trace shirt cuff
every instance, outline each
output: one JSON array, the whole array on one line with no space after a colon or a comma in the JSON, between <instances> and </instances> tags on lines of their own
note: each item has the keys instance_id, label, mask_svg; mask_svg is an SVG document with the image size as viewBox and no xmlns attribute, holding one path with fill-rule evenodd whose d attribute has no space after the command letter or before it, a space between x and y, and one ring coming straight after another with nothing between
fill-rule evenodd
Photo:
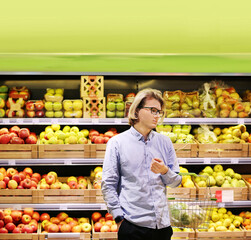
<instances>
[{"instance_id":1,"label":"shirt cuff","mask_svg":"<svg viewBox=\"0 0 251 240\"><path fill-rule=\"evenodd\" d=\"M119 208L111 210L111 213L114 219L118 216L124 216L124 214L121 208Z\"/></svg>"},{"instance_id":2,"label":"shirt cuff","mask_svg":"<svg viewBox=\"0 0 251 240\"><path fill-rule=\"evenodd\" d=\"M162 175L161 176L165 184L171 187L176 187L180 185L182 180L182 176L179 175L173 171L169 168L166 174Z\"/></svg>"}]
</instances>

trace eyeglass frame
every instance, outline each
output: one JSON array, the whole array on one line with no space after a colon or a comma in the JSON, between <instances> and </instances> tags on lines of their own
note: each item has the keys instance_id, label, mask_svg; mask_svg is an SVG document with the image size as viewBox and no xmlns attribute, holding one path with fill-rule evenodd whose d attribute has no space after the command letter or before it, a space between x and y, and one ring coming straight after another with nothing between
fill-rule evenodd
<instances>
[{"instance_id":1,"label":"eyeglass frame","mask_svg":"<svg viewBox=\"0 0 251 240\"><path fill-rule=\"evenodd\" d=\"M141 108L150 109L151 110L151 114L156 115L154 116L158 115L159 117L163 117L164 115L164 111L162 110L158 110L157 108L153 107L143 107ZM156 113L153 113L153 109L157 110L156 111ZM162 111L162 115L161 113Z\"/></svg>"}]
</instances>

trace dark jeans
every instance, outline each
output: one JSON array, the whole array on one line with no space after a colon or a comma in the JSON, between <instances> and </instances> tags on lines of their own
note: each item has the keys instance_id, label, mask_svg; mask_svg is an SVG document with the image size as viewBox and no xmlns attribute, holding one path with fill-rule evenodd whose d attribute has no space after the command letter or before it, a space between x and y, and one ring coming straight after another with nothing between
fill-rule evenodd
<instances>
[{"instance_id":1,"label":"dark jeans","mask_svg":"<svg viewBox=\"0 0 251 240\"><path fill-rule=\"evenodd\" d=\"M120 226L118 233L118 240L170 240L173 233L171 226L161 229L154 229L143 227L138 226L133 224L126 220L124 220Z\"/></svg>"}]
</instances>

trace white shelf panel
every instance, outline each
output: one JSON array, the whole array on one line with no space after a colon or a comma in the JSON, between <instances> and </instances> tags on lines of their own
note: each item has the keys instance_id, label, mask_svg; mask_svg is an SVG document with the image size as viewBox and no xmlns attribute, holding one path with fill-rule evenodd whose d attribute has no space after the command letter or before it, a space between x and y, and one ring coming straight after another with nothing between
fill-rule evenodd
<instances>
[{"instance_id":1,"label":"white shelf panel","mask_svg":"<svg viewBox=\"0 0 251 240\"><path fill-rule=\"evenodd\" d=\"M205 164L205 165L212 164L251 164L251 158L247 158L249 157L245 158L178 158L179 165L180 164L198 165Z\"/></svg>"},{"instance_id":2,"label":"white shelf panel","mask_svg":"<svg viewBox=\"0 0 251 240\"><path fill-rule=\"evenodd\" d=\"M15 124L22 125L48 125L52 124L71 125L128 125L128 118L111 118L95 119L73 118L2 118L0 120L0 124L7 125L11 125ZM207 124L226 125L247 124L247 125L251 124L251 118L165 118L162 124L168 124L172 125L177 124L185 124L192 125Z\"/></svg>"},{"instance_id":3,"label":"white shelf panel","mask_svg":"<svg viewBox=\"0 0 251 240\"><path fill-rule=\"evenodd\" d=\"M0 204L0 208L10 208L18 210L21 210L27 207L31 207L35 209L33 210L48 211L58 211L77 210L106 210L107 208L105 204L97 203L96 205L95 203L91 204L72 204L68 203L66 204Z\"/></svg>"}]
</instances>

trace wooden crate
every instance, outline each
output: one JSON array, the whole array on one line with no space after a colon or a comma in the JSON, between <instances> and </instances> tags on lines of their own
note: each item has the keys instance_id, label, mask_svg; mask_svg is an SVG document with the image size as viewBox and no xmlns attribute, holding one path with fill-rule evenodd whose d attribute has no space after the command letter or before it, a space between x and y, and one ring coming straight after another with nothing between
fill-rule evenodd
<instances>
[{"instance_id":1,"label":"wooden crate","mask_svg":"<svg viewBox=\"0 0 251 240\"><path fill-rule=\"evenodd\" d=\"M81 98L91 98L95 97L95 98L104 96L104 77L102 76L81 76L80 93Z\"/></svg>"},{"instance_id":2,"label":"wooden crate","mask_svg":"<svg viewBox=\"0 0 251 240\"><path fill-rule=\"evenodd\" d=\"M196 240L244 240L245 238L244 232L241 228L241 231L237 232L232 232L234 231L228 232L222 232L218 231L214 232L199 232L198 230L194 230L197 232L195 232Z\"/></svg>"},{"instance_id":3,"label":"wooden crate","mask_svg":"<svg viewBox=\"0 0 251 240\"><path fill-rule=\"evenodd\" d=\"M233 190L234 194L234 201L238 201L247 200L248 194L248 187L232 187L227 188L217 187L211 187L210 189L207 187L198 187L198 186L196 182L195 185L197 189L197 195L198 199L203 199L207 196L209 195L209 191L211 192L212 196L212 197L216 197L215 196L216 191L221 190Z\"/></svg>"},{"instance_id":4,"label":"wooden crate","mask_svg":"<svg viewBox=\"0 0 251 240\"><path fill-rule=\"evenodd\" d=\"M188 199L186 198L191 199L196 199L196 190L195 186L194 188L187 188L182 187L178 188L167 188L166 195L167 193L167 198L175 198L184 199L182 198Z\"/></svg>"},{"instance_id":5,"label":"wooden crate","mask_svg":"<svg viewBox=\"0 0 251 240\"><path fill-rule=\"evenodd\" d=\"M84 105L83 111L84 113L84 118L105 118L106 116L106 104L105 97L101 97L103 98L85 98L83 99Z\"/></svg>"},{"instance_id":6,"label":"wooden crate","mask_svg":"<svg viewBox=\"0 0 251 240\"><path fill-rule=\"evenodd\" d=\"M45 144L46 145L41 144L39 145L38 146L38 158L44 159L45 158L71 158L89 158L91 153L91 144L51 144L53 145Z\"/></svg>"},{"instance_id":7,"label":"wooden crate","mask_svg":"<svg viewBox=\"0 0 251 240\"><path fill-rule=\"evenodd\" d=\"M21 234L17 233L1 233L0 235L0 239L9 240L39 240L39 235L36 233L19 233Z\"/></svg>"},{"instance_id":8,"label":"wooden crate","mask_svg":"<svg viewBox=\"0 0 251 240\"><path fill-rule=\"evenodd\" d=\"M0 189L0 201L2 204L17 203L21 203L25 204L30 203L37 203L36 200L36 198L32 189Z\"/></svg>"},{"instance_id":9,"label":"wooden crate","mask_svg":"<svg viewBox=\"0 0 251 240\"><path fill-rule=\"evenodd\" d=\"M242 175L242 177L246 184L248 188L248 199L251 200L251 184L248 182L247 181L248 178L251 178L251 175Z\"/></svg>"},{"instance_id":10,"label":"wooden crate","mask_svg":"<svg viewBox=\"0 0 251 240\"><path fill-rule=\"evenodd\" d=\"M250 230L246 230L245 226L243 229L244 231L245 239L247 240L251 240L251 231Z\"/></svg>"},{"instance_id":11,"label":"wooden crate","mask_svg":"<svg viewBox=\"0 0 251 240\"><path fill-rule=\"evenodd\" d=\"M195 232L193 229L191 232L177 231L178 232L174 231L173 230L173 234L171 239L173 240L178 239L182 239L180 240L185 239L186 239L190 240L195 239Z\"/></svg>"},{"instance_id":12,"label":"wooden crate","mask_svg":"<svg viewBox=\"0 0 251 240\"><path fill-rule=\"evenodd\" d=\"M238 157L247 157L248 155L248 144L242 144L238 143L234 144L217 143L215 144L198 144L198 150L199 152L198 157L203 158L211 157L214 158L220 158L229 157L233 158Z\"/></svg>"},{"instance_id":13,"label":"wooden crate","mask_svg":"<svg viewBox=\"0 0 251 240\"><path fill-rule=\"evenodd\" d=\"M107 144L91 144L90 147L90 154L89 158L103 158L105 157L106 145Z\"/></svg>"},{"instance_id":14,"label":"wooden crate","mask_svg":"<svg viewBox=\"0 0 251 240\"><path fill-rule=\"evenodd\" d=\"M248 157L251 157L251 143L248 143Z\"/></svg>"},{"instance_id":15,"label":"wooden crate","mask_svg":"<svg viewBox=\"0 0 251 240\"><path fill-rule=\"evenodd\" d=\"M179 158L196 158L198 154L198 144L196 143L191 144L189 143L175 143L173 144L176 154L176 156Z\"/></svg>"},{"instance_id":16,"label":"wooden crate","mask_svg":"<svg viewBox=\"0 0 251 240\"><path fill-rule=\"evenodd\" d=\"M0 147L0 159L34 159L38 158L38 152L37 154L38 149L38 145L34 144L1 144Z\"/></svg>"}]
</instances>

